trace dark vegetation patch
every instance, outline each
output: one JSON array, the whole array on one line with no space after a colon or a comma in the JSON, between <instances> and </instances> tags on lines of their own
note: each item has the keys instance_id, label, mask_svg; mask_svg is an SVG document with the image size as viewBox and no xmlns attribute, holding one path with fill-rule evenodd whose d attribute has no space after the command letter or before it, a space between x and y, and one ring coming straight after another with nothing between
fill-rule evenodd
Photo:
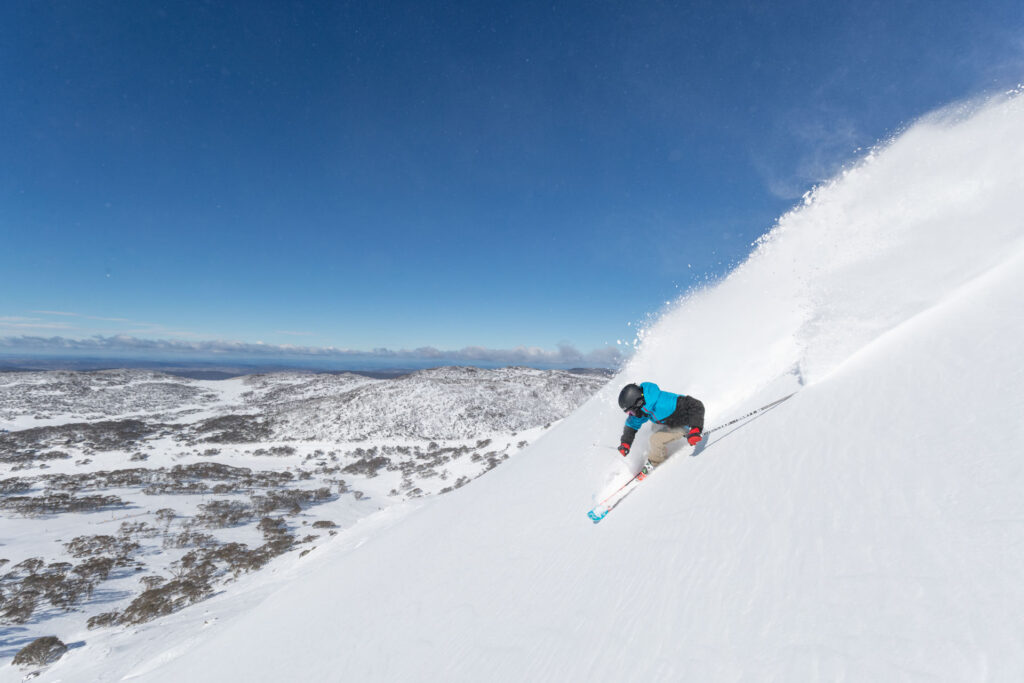
<instances>
[{"instance_id":1,"label":"dark vegetation patch","mask_svg":"<svg viewBox=\"0 0 1024 683\"><path fill-rule=\"evenodd\" d=\"M162 470L143 468L126 468L109 471L105 470L85 473L45 475L39 479L50 490L57 490L71 492L117 488L133 488L146 486L159 480Z\"/></svg>"},{"instance_id":2,"label":"dark vegetation patch","mask_svg":"<svg viewBox=\"0 0 1024 683\"><path fill-rule=\"evenodd\" d=\"M334 475L342 473L373 477L384 471L401 473L402 485L390 493L413 498L427 495L419 483L428 478L448 479L447 464L463 457L483 462L489 469L509 456L499 451L486 451L491 441L482 439L473 446L380 446L356 449L343 455L318 451L305 458L315 470L263 471L208 461L163 468L130 467L73 474L48 474L0 479L0 509L6 513L36 516L127 507L110 489L135 489L149 495L186 494L222 496L201 503L195 516L181 516L172 508L161 508L149 520L124 520L116 533L77 536L64 544L70 562L45 563L42 558L32 558L10 568L0 579L0 623L23 624L46 612L79 609L103 582L145 569L138 558L143 556L144 539L156 539L157 547L186 551L171 567L171 576L142 576L136 597L123 609L94 615L88 621L89 628L138 624L171 613L209 597L219 584L266 566L273 558L319 538L311 534L297 541L284 519L348 492L358 500L365 496ZM129 451L150 435L161 438L170 434L180 441L202 435L204 440L231 443L265 438L270 428L257 417L229 416L206 421L197 426L148 427L137 421L97 423L96 429L81 429L82 425L24 431L15 445L1 451L15 467L68 456L53 439L89 438L87 447L94 451L116 448ZM214 536L214 530L256 523L264 539L261 544L223 543ZM295 449L288 445L256 450L259 455L295 456ZM312 528L336 534L337 524L326 520L312 522ZM440 491L445 493L465 485L472 478L465 475ZM314 479L322 485L298 489L296 483ZM218 449L209 449L192 455L218 455Z\"/></svg>"},{"instance_id":3,"label":"dark vegetation patch","mask_svg":"<svg viewBox=\"0 0 1024 683\"><path fill-rule=\"evenodd\" d=\"M172 613L204 599L213 593L213 589L209 581L210 577L205 571L197 570L146 590L137 597L120 613L105 613L89 620L88 627L93 628L103 625L119 624L136 625Z\"/></svg>"},{"instance_id":4,"label":"dark vegetation patch","mask_svg":"<svg viewBox=\"0 0 1024 683\"><path fill-rule=\"evenodd\" d=\"M139 583L142 591L124 610L96 615L87 621L91 627L119 624L136 624L177 610L211 595L216 581L259 569L296 544L283 518L269 514L297 514L306 508L338 497L331 487L288 489L297 480L292 472L261 471L209 462L203 462L163 469L130 468L89 473L44 475L32 478L13 477L0 481L0 510L32 516L125 507L125 502L102 489L137 488L144 492L207 493L222 491L240 497L205 501L193 517L181 517L170 507L155 511L155 524L142 520L124 520L116 533L77 536L63 545L70 562L46 564L43 558L30 558L10 568L0 579L0 623L24 624L49 610L73 610L91 598L99 583L145 568L136 559L142 551L142 539L159 538L163 547L188 550L172 567L172 578L152 576ZM202 529L215 529L257 522L265 542L255 547L237 543L223 543ZM39 495L23 495L37 487L44 489ZM0 560L0 568L10 563Z\"/></svg>"},{"instance_id":5,"label":"dark vegetation patch","mask_svg":"<svg viewBox=\"0 0 1024 683\"><path fill-rule=\"evenodd\" d=\"M146 589L123 610L103 613L90 618L87 625L90 629L120 624L125 625L140 624L174 612L209 597L214 591L214 582L220 578L234 577L262 568L274 558L291 550L295 544L295 537L289 531L286 522L281 518L263 517L258 524L265 543L253 548L241 543L220 544L211 536L192 533L191 538L200 542L172 566L172 579L156 576L143 577L140 582Z\"/></svg>"},{"instance_id":6,"label":"dark vegetation patch","mask_svg":"<svg viewBox=\"0 0 1024 683\"><path fill-rule=\"evenodd\" d=\"M275 511L284 511L290 514L300 514L304 508L331 500L338 497L331 493L329 486L316 489L271 489L258 493L253 493L248 500L215 500L199 505L199 511L189 522L190 526L197 526L213 529L233 527L249 523L260 517Z\"/></svg>"},{"instance_id":7,"label":"dark vegetation patch","mask_svg":"<svg viewBox=\"0 0 1024 683\"><path fill-rule=\"evenodd\" d=\"M151 425L139 420L121 420L70 424L26 429L0 435L0 462L23 462L26 458L45 459L43 450L53 444L73 446L98 452L130 449L146 438L164 429L164 425ZM56 457L69 457L58 451Z\"/></svg>"},{"instance_id":8,"label":"dark vegetation patch","mask_svg":"<svg viewBox=\"0 0 1024 683\"><path fill-rule=\"evenodd\" d=\"M47 564L41 557L30 558L15 565L0 578L0 623L13 624L26 624L39 609L49 604L52 609L69 611L91 597L97 585L107 580L115 568L133 566L132 554L140 547L129 539L109 536L81 536L66 544L68 551L78 563L60 562Z\"/></svg>"},{"instance_id":9,"label":"dark vegetation patch","mask_svg":"<svg viewBox=\"0 0 1024 683\"><path fill-rule=\"evenodd\" d=\"M258 456L287 457L294 455L296 451L292 446L276 446L275 447L265 448L259 448L253 451L253 455Z\"/></svg>"},{"instance_id":10,"label":"dark vegetation patch","mask_svg":"<svg viewBox=\"0 0 1024 683\"><path fill-rule=\"evenodd\" d=\"M131 562L131 555L140 549L140 544L130 539L141 529L134 525L129 525L126 529L123 525L121 533L117 536L104 535L78 536L69 542L65 543L65 548L72 557L77 559L86 558L94 558L98 556L106 556L114 559L114 566L129 566ZM143 524L143 532L147 525Z\"/></svg>"},{"instance_id":11,"label":"dark vegetation patch","mask_svg":"<svg viewBox=\"0 0 1024 683\"><path fill-rule=\"evenodd\" d=\"M0 480L0 495L7 495L25 492L31 490L35 480L27 478L14 477Z\"/></svg>"},{"instance_id":12,"label":"dark vegetation patch","mask_svg":"<svg viewBox=\"0 0 1024 683\"><path fill-rule=\"evenodd\" d=\"M441 489L440 494L446 494L467 484L472 480L468 477L464 476L455 481L454 486L445 487Z\"/></svg>"},{"instance_id":13,"label":"dark vegetation patch","mask_svg":"<svg viewBox=\"0 0 1024 683\"><path fill-rule=\"evenodd\" d=\"M508 454L504 453L490 452L484 455L486 466L484 472L489 471L497 466L502 462L508 459Z\"/></svg>"},{"instance_id":14,"label":"dark vegetation patch","mask_svg":"<svg viewBox=\"0 0 1024 683\"><path fill-rule=\"evenodd\" d=\"M8 455L3 457L3 462L13 465L12 471L26 469L36 466L43 468L47 467L46 462L48 461L71 458L71 456L66 453L59 451L37 452L39 451L27 451Z\"/></svg>"},{"instance_id":15,"label":"dark vegetation patch","mask_svg":"<svg viewBox=\"0 0 1024 683\"><path fill-rule=\"evenodd\" d=\"M67 646L55 636L47 636L35 639L19 651L13 659L12 664L18 666L44 666L59 660L67 651Z\"/></svg>"},{"instance_id":16,"label":"dark vegetation patch","mask_svg":"<svg viewBox=\"0 0 1024 683\"><path fill-rule=\"evenodd\" d=\"M389 446L365 448L357 448L348 455L357 459L344 467L329 467L325 464L317 468L316 472L327 473L340 472L365 476L371 478L378 475L382 470L393 471L401 471L405 478L417 475L423 478L442 476L442 467L455 460L471 454L476 449L485 447L490 444L490 440L478 441L476 448L465 446L441 447L435 442L430 442L425 451L418 447L400 446Z\"/></svg>"},{"instance_id":17,"label":"dark vegetation patch","mask_svg":"<svg viewBox=\"0 0 1024 683\"><path fill-rule=\"evenodd\" d=\"M270 422L261 417L252 415L229 415L208 419L199 423L195 431L202 436L202 440L211 443L248 443L268 440L272 433Z\"/></svg>"},{"instance_id":18,"label":"dark vegetation patch","mask_svg":"<svg viewBox=\"0 0 1024 683\"><path fill-rule=\"evenodd\" d=\"M252 443L269 440L272 432L271 423L268 418L252 415L228 415L204 420L194 425L157 423L134 419L87 422L32 428L0 434L0 464L10 464L15 469L44 466L46 461L73 457L61 448L75 448L87 456L105 452L124 451L131 453L131 460L144 461L149 455L141 451L151 440L169 437L187 446L195 446L200 443ZM295 454L291 446L278 446L270 449L261 449L265 454L282 456ZM197 454L208 457L220 454L218 448L207 448ZM79 464L86 464L89 459L80 459Z\"/></svg>"},{"instance_id":19,"label":"dark vegetation patch","mask_svg":"<svg viewBox=\"0 0 1024 683\"><path fill-rule=\"evenodd\" d=\"M76 512L90 512L127 507L127 503L116 496L108 495L98 495L76 496L66 493L47 493L37 496L6 496L0 499L0 509L10 513L30 517L36 517Z\"/></svg>"},{"instance_id":20,"label":"dark vegetation patch","mask_svg":"<svg viewBox=\"0 0 1024 683\"><path fill-rule=\"evenodd\" d=\"M194 523L209 528L221 528L232 527L252 521L257 515L251 502L231 500L215 500L199 505L199 511L193 519Z\"/></svg>"},{"instance_id":21,"label":"dark vegetation patch","mask_svg":"<svg viewBox=\"0 0 1024 683\"><path fill-rule=\"evenodd\" d=\"M277 510L286 510L294 514L300 513L303 507L324 502L334 498L328 487L322 487L314 490L306 489L285 489L268 491L262 495L253 495L252 501L254 507L261 515Z\"/></svg>"},{"instance_id":22,"label":"dark vegetation patch","mask_svg":"<svg viewBox=\"0 0 1024 683\"><path fill-rule=\"evenodd\" d=\"M178 494L191 494L204 495L213 493L242 492L263 488L283 486L294 480L294 474L286 471L253 471L248 468L236 467L215 463L197 463L188 465L178 465L171 468L130 468L71 474L44 475L31 480L2 480L0 487L23 490L32 483L42 483L49 491L75 492L116 488L142 488L142 492L149 495Z\"/></svg>"},{"instance_id":23,"label":"dark vegetation patch","mask_svg":"<svg viewBox=\"0 0 1024 683\"><path fill-rule=\"evenodd\" d=\"M360 459L342 468L341 471L347 474L360 475L370 478L376 477L381 470L386 469L393 465L392 461L388 458L384 456L363 455Z\"/></svg>"},{"instance_id":24,"label":"dark vegetation patch","mask_svg":"<svg viewBox=\"0 0 1024 683\"><path fill-rule=\"evenodd\" d=\"M164 537L163 548L180 548L215 547L218 543L217 539L212 535L189 529L176 534L170 534Z\"/></svg>"}]
</instances>

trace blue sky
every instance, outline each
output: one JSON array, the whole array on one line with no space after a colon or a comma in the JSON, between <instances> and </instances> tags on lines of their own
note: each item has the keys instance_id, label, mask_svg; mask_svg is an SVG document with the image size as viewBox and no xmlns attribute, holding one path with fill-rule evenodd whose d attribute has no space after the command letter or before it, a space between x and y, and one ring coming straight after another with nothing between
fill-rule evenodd
<instances>
[{"instance_id":1,"label":"blue sky","mask_svg":"<svg viewBox=\"0 0 1024 683\"><path fill-rule=\"evenodd\" d=\"M686 289L726 272L805 190L918 116L954 100L1006 90L1024 80L1024 8L1015 2L665 2L493 3L461 2L6 2L0 9L0 238L0 351L84 347L216 352L255 344L384 351L480 348L479 358L502 362L502 350L537 346L549 361L606 361L602 348L633 337L635 326Z\"/></svg>"}]
</instances>

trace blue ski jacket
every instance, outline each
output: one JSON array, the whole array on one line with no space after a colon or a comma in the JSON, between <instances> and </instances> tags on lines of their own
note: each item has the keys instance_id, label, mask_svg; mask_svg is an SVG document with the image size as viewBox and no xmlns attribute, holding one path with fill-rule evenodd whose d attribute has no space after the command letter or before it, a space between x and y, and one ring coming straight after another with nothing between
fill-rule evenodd
<instances>
[{"instance_id":1,"label":"blue ski jacket","mask_svg":"<svg viewBox=\"0 0 1024 683\"><path fill-rule=\"evenodd\" d=\"M684 396L661 390L657 385L651 382L644 382L640 385L644 396L644 406L640 409L641 416L628 416L625 423L626 427L637 430L648 421L652 420L657 423L662 423L676 411L679 398Z\"/></svg>"}]
</instances>

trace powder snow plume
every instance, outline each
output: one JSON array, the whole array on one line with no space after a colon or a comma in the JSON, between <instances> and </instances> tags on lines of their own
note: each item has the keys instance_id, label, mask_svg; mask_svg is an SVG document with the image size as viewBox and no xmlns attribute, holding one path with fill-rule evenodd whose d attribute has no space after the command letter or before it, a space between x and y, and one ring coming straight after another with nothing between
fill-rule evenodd
<instances>
[{"instance_id":1,"label":"powder snow plume","mask_svg":"<svg viewBox=\"0 0 1024 683\"><path fill-rule=\"evenodd\" d=\"M806 194L803 205L791 210L760 240L751 256L721 283L688 296L643 333L638 351L621 378L661 377L665 385L681 387L715 405L732 404L786 373L794 373L805 383L820 380L861 347L942 300L965 283L1017 252L1024 237L1024 98L1019 93L980 105L957 105L929 115L837 177Z\"/></svg>"}]
</instances>

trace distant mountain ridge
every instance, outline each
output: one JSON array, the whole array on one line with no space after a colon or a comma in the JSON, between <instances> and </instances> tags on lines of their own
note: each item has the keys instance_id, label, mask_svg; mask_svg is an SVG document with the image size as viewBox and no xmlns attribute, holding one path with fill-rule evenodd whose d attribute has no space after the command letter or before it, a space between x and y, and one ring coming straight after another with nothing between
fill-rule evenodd
<instances>
[{"instance_id":1,"label":"distant mountain ridge","mask_svg":"<svg viewBox=\"0 0 1024 683\"><path fill-rule=\"evenodd\" d=\"M193 361L183 360L171 361L122 358L101 358L58 356L32 356L0 355L0 373L19 372L73 371L88 372L128 369L157 371L165 374L193 379L213 380L224 379L256 374L285 373L328 374L355 374L380 379L395 378L430 368L421 366L411 367L360 367L344 368L283 362L279 363L254 363L242 361ZM586 374L610 378L614 373L613 369L601 367L552 368L542 367L541 369L558 369L575 374Z\"/></svg>"},{"instance_id":2,"label":"distant mountain ridge","mask_svg":"<svg viewBox=\"0 0 1024 683\"><path fill-rule=\"evenodd\" d=\"M123 417L143 417L164 422L188 421L199 410L221 415L233 413L264 415L278 439L360 440L368 437L441 438L469 438L494 430L509 432L540 426L565 416L608 381L603 375L514 367L490 370L470 367L444 367L418 371L392 379L379 379L351 373L273 373L252 375L222 381L189 379L149 370L128 369L87 372L68 371L22 372L0 376L0 425L9 428Z\"/></svg>"}]
</instances>

